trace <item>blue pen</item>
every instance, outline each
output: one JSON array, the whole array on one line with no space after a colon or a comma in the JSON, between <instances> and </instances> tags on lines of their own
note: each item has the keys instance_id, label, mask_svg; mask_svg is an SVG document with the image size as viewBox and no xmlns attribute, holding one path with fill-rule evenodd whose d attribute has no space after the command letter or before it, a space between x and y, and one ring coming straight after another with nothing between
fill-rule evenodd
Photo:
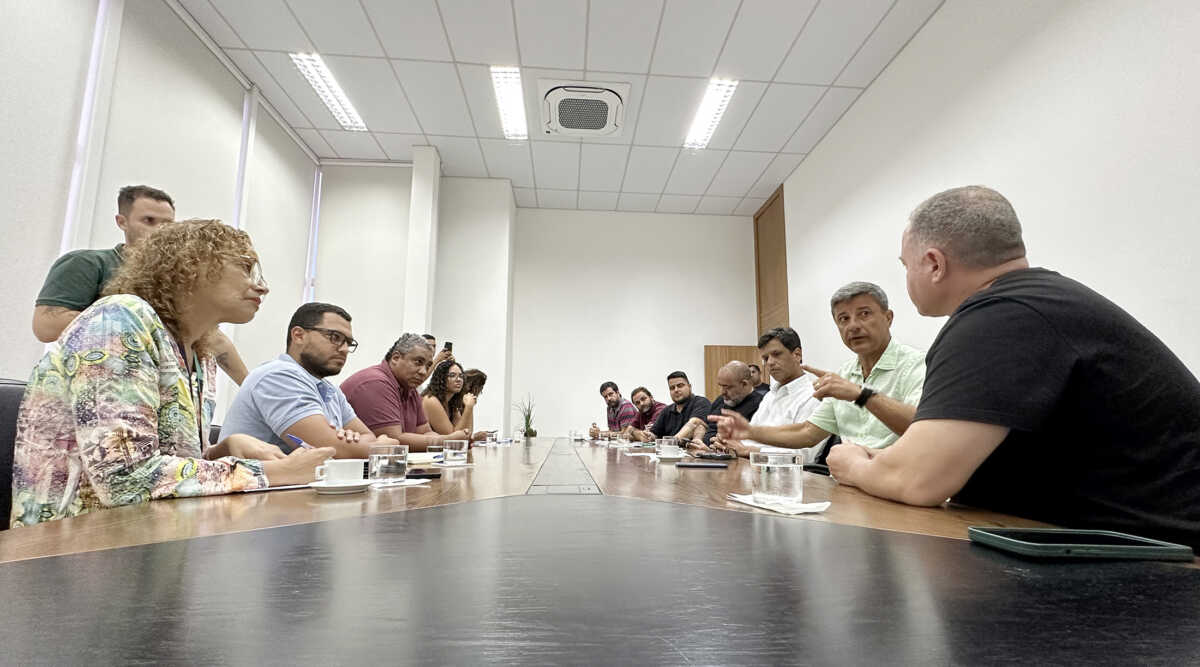
<instances>
[{"instance_id":1,"label":"blue pen","mask_svg":"<svg viewBox=\"0 0 1200 667\"><path fill-rule=\"evenodd\" d=\"M291 434L284 434L287 438L291 440L297 445L301 447L308 448L312 448L312 446L306 443L301 439Z\"/></svg>"}]
</instances>

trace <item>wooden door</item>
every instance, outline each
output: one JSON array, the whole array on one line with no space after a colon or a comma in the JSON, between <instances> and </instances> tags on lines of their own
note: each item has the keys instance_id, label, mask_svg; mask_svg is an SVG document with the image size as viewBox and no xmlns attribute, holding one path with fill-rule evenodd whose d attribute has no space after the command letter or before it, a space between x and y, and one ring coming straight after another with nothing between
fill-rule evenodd
<instances>
[{"instance_id":1,"label":"wooden door","mask_svg":"<svg viewBox=\"0 0 1200 667\"><path fill-rule=\"evenodd\" d=\"M789 326L786 244L783 188L782 184L754 216L755 252L758 334L773 327Z\"/></svg>"},{"instance_id":2,"label":"wooden door","mask_svg":"<svg viewBox=\"0 0 1200 667\"><path fill-rule=\"evenodd\" d=\"M705 383L706 395L709 400L714 400L719 393L719 389L717 385L717 371L730 361L740 360L748 364L756 363L762 369L761 357L755 345L740 346L706 345L704 349L705 361Z\"/></svg>"}]
</instances>

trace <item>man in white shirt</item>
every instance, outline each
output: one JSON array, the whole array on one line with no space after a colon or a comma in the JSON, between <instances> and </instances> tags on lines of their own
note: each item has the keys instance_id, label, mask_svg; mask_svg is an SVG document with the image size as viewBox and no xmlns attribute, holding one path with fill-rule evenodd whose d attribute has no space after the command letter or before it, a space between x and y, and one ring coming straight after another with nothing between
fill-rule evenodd
<instances>
[{"instance_id":1,"label":"man in white shirt","mask_svg":"<svg viewBox=\"0 0 1200 667\"><path fill-rule=\"evenodd\" d=\"M817 378L804 370L800 337L791 327L777 327L767 331L758 339L758 348L764 359L766 369L771 378L771 388L764 397L749 423L753 426L776 426L805 422L822 402L814 396L813 382ZM725 440L717 436L712 441L715 449L740 454L752 448L756 449L763 444L752 440Z\"/></svg>"}]
</instances>

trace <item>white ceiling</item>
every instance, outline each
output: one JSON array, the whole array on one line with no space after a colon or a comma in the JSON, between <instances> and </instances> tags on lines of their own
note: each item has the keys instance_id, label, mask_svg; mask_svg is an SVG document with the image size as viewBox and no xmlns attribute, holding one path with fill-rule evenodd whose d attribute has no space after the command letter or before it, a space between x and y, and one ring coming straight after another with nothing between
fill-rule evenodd
<instances>
[{"instance_id":1,"label":"white ceiling","mask_svg":"<svg viewBox=\"0 0 1200 667\"><path fill-rule=\"evenodd\" d=\"M410 161L412 145L435 145L447 176L510 178L518 206L531 207L751 215L791 173L944 0L395 0L180 0L182 4L320 158ZM503 139L488 69L492 65L521 66L528 121L538 124L537 78L628 82L632 87L622 136L584 139L561 138L511 142ZM292 51L320 52L371 131L364 133L343 131L286 55ZM680 148L709 77L735 78L741 81L707 150L693 151Z\"/></svg>"}]
</instances>

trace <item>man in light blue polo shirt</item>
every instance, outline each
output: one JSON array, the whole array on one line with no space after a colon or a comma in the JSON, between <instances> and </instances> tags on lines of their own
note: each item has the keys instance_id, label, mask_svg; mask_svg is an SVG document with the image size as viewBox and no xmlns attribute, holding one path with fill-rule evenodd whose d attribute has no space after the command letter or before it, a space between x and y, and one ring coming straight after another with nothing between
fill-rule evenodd
<instances>
[{"instance_id":1,"label":"man in light blue polo shirt","mask_svg":"<svg viewBox=\"0 0 1200 667\"><path fill-rule=\"evenodd\" d=\"M286 453L298 446L286 435L294 436L313 446L327 446L336 448L338 458L366 458L368 444L398 444L386 436L377 438L357 416L341 390L325 378L340 373L349 354L358 347L352 336L349 314L338 306L322 303L306 303L296 311L289 324L286 353L256 368L248 374L232 404L221 430L221 440L233 433L247 434L278 446Z\"/></svg>"},{"instance_id":2,"label":"man in light blue polo shirt","mask_svg":"<svg viewBox=\"0 0 1200 667\"><path fill-rule=\"evenodd\" d=\"M923 352L894 340L889 332L894 313L889 309L886 295L879 286L867 282L853 282L836 291L831 299L831 311L844 344L857 354L833 373L805 366L806 371L816 376L813 395L823 401L805 422L780 426L751 426L742 416L727 414L716 418L722 439L735 441L728 448L741 455L748 455L752 448L737 445L739 440L748 439L771 445L790 448L806 448L810 461L817 455L815 446L831 434L872 449L882 449L894 443L911 423L921 396L925 374L925 356Z\"/></svg>"}]
</instances>

